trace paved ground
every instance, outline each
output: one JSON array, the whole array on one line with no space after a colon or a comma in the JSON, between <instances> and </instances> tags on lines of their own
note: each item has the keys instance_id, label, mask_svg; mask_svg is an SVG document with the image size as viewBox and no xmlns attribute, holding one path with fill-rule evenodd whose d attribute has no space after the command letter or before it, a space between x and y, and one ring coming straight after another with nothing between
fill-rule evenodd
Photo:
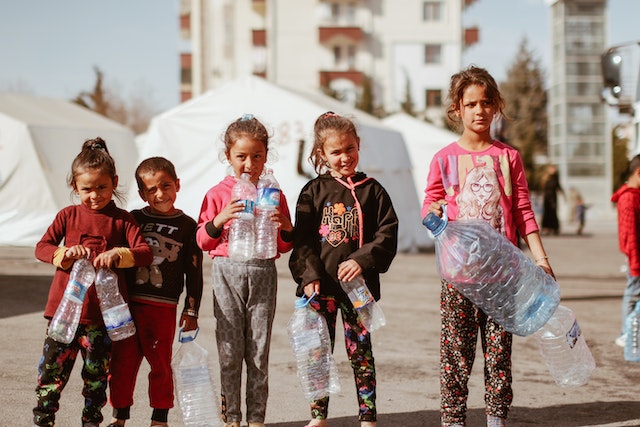
<instances>
[{"instance_id":1,"label":"paved ground","mask_svg":"<svg viewBox=\"0 0 640 427\"><path fill-rule=\"evenodd\" d=\"M625 263L617 248L615 224L592 224L587 226L586 235L577 236L566 233L556 237L544 237L544 243L562 290L562 303L575 311L598 367L587 385L577 388L563 388L554 384L532 338L514 337L514 399L509 426L640 426L640 365L624 362L622 349L612 344L620 328L620 300L625 281L621 266ZM383 280L383 299L381 304L387 318L387 325L373 335L378 375L379 425L383 427L429 427L439 425L438 356L439 319L438 313L439 288L433 253L400 254ZM2 300L0 307L0 330L5 338L0 350L0 427L30 426L37 364L46 328L42 313L52 271L51 266L34 261L32 248L2 247L0 251L0 285ZM298 388L293 358L286 335L286 324L293 309L293 283L286 268L287 257L279 261L279 293L272 345L270 391L267 424L271 427L302 427L308 416L308 408ZM342 382L342 391L332 398L330 413L332 427L357 426L355 392L345 353L339 340L335 351ZM57 422L61 426L78 426L81 406L79 368L76 367L62 400ZM205 299L202 304L201 331L197 341L209 350L214 377L218 377L211 303L210 270L207 264ZM482 387L482 360L478 358L470 384L468 426L484 425ZM136 391L136 401L129 427L148 426L147 369L144 364ZM169 414L171 427L182 426L178 407ZM108 406L103 412L108 418L111 412Z\"/></svg>"}]
</instances>

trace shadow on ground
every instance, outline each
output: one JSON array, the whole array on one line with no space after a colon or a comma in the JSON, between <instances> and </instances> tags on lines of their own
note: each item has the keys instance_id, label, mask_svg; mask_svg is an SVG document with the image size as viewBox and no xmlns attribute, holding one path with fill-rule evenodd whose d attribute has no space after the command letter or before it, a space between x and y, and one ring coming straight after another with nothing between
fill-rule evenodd
<instances>
[{"instance_id":1,"label":"shadow on ground","mask_svg":"<svg viewBox=\"0 0 640 427\"><path fill-rule=\"evenodd\" d=\"M52 277L40 275L33 276L19 275L0 275L0 291L2 294L2 304L0 304L0 319L25 314L37 312L43 313L47 299Z\"/></svg>"},{"instance_id":2,"label":"shadow on ground","mask_svg":"<svg viewBox=\"0 0 640 427\"><path fill-rule=\"evenodd\" d=\"M631 426L630 422L640 420L640 402L630 401L623 401L619 402L595 402L586 404L564 405L539 408L531 408L515 407L511 409L508 426L513 427L538 426L552 427L578 427L604 425L619 425ZM378 424L382 426L403 427L436 427L440 425L440 416L439 411L419 411L410 413L378 414ZM484 410L480 409L473 409L468 412L467 423L469 427L478 427L486 425ZM355 417L330 418L330 427L358 427L359 423ZM297 422L269 423L268 427L303 427L307 421L302 420Z\"/></svg>"}]
</instances>

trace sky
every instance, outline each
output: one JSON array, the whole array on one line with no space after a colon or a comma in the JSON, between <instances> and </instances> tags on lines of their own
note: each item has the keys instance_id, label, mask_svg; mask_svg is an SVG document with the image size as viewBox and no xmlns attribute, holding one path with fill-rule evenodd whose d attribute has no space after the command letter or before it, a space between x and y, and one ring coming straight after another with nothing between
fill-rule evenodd
<instances>
[{"instance_id":1,"label":"sky","mask_svg":"<svg viewBox=\"0 0 640 427\"><path fill-rule=\"evenodd\" d=\"M94 66L104 73L105 84L125 99L142 95L159 113L179 104L179 53L182 43L179 36L179 0L67 0L55 2L50 0L1 0L0 8L0 92L17 91L42 96L71 99L83 91L91 91L95 82ZM550 10L545 0L478 0L464 12L463 19L465 26L477 25L480 30L480 41L463 53L463 63L467 65L472 63L488 69L498 81L503 81L524 36L548 77L550 60ZM640 0L609 0L609 46L640 39Z\"/></svg>"}]
</instances>

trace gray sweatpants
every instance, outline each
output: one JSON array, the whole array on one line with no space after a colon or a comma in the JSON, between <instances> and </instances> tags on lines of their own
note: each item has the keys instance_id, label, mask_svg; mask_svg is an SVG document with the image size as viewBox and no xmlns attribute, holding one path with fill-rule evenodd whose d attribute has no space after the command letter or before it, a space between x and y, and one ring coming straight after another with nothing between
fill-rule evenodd
<instances>
[{"instance_id":1,"label":"gray sweatpants","mask_svg":"<svg viewBox=\"0 0 640 427\"><path fill-rule=\"evenodd\" d=\"M243 360L246 364L246 390L247 422L264 422L268 395L268 371L269 351L273 320L276 306L277 274L274 260L260 260L256 259L245 262L237 262L225 257L214 257L213 262L213 294L214 314L216 321L216 336L220 367L222 406L222 415L225 422L242 421L241 398L241 385Z\"/></svg>"}]
</instances>

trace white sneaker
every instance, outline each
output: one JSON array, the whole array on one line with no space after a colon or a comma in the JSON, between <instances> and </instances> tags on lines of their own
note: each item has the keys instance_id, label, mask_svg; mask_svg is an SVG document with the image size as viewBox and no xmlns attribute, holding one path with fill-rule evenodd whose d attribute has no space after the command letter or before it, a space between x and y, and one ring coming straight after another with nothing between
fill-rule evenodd
<instances>
[{"instance_id":1,"label":"white sneaker","mask_svg":"<svg viewBox=\"0 0 640 427\"><path fill-rule=\"evenodd\" d=\"M625 347L626 341L626 334L621 334L620 336L615 339L615 344L620 347Z\"/></svg>"}]
</instances>

